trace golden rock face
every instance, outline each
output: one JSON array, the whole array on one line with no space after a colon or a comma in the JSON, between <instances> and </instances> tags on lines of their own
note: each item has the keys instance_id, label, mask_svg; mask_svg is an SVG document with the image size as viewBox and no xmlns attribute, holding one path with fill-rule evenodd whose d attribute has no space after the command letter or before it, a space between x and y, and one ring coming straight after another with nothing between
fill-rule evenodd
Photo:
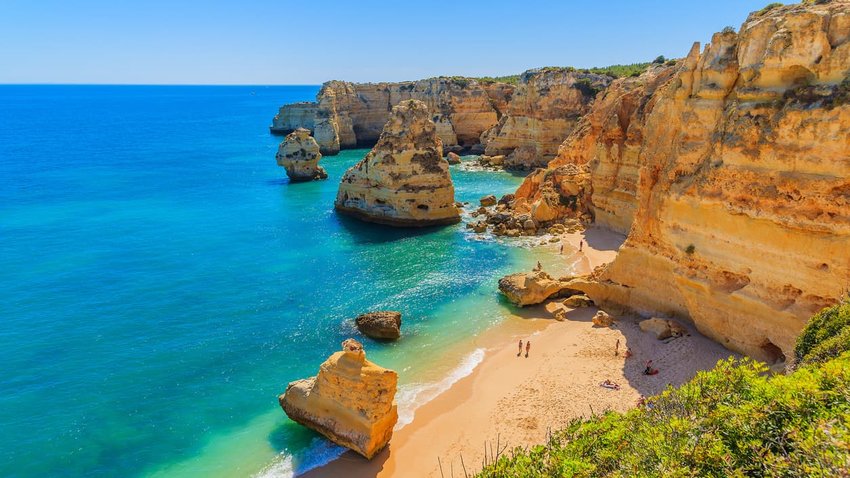
<instances>
[{"instance_id":1,"label":"golden rock face","mask_svg":"<svg viewBox=\"0 0 850 478\"><path fill-rule=\"evenodd\" d=\"M506 108L515 87L502 83L481 83L473 79L460 79L440 77L413 82L360 84L338 81L324 83L315 103L299 103L283 106L273 122L270 130L285 133L297 127L311 129L324 155L338 154L339 150L373 145L379 138L384 125L389 119L392 107L403 101L414 99L425 103L436 126L437 133L445 147L470 147L477 144L482 133L497 123L500 115Z\"/></svg>"},{"instance_id":2,"label":"golden rock face","mask_svg":"<svg viewBox=\"0 0 850 478\"><path fill-rule=\"evenodd\" d=\"M367 221L396 226L424 226L456 223L460 221L460 214L454 200L454 189L449 170L448 162L442 157L442 146L428 108L424 103L416 100L408 100L395 106L377 144L367 156L347 171L342 178L335 204L337 211L354 216Z\"/></svg>"},{"instance_id":3,"label":"golden rock face","mask_svg":"<svg viewBox=\"0 0 850 478\"><path fill-rule=\"evenodd\" d=\"M370 459L383 449L389 441L398 418L395 396L398 378L396 372L379 366L367 360L361 345L351 338L344 343L344 351L333 353L321 366L317 376L289 383L285 393L279 397L280 406L291 419L323 435L333 442L350 449Z\"/></svg>"},{"instance_id":4,"label":"golden rock face","mask_svg":"<svg viewBox=\"0 0 850 478\"><path fill-rule=\"evenodd\" d=\"M319 147L315 139L310 136L309 129L299 128L286 136L285 140L280 144L276 158L278 165L285 168L288 176L293 181L308 181L316 179L327 179L327 173L318 163L322 157L319 151Z\"/></svg>"},{"instance_id":5,"label":"golden rock face","mask_svg":"<svg viewBox=\"0 0 850 478\"><path fill-rule=\"evenodd\" d=\"M733 349L767 361L778 361L791 355L796 337L810 315L835 301L850 282L850 52L850 1L837 0L819 5L790 5L751 15L738 32L717 33L701 53L697 44L686 59L673 66L654 69L637 79L616 80L564 144L550 170L572 164L590 175L576 182L578 196L599 224L630 233L616 260L595 276L596 282L584 288L594 300L628 306L645 314L691 318L700 331ZM518 199L533 204L554 191L557 200L571 184L560 184L540 174L530 177L517 193Z\"/></svg>"},{"instance_id":6,"label":"golden rock face","mask_svg":"<svg viewBox=\"0 0 850 478\"><path fill-rule=\"evenodd\" d=\"M546 68L538 70L531 70L523 74L521 81L508 104L506 113L497 124L482 135L481 142L485 147L485 154L489 156L506 155L504 167L516 169L531 169L544 166L555 157L559 146L574 128L580 117L588 112L596 91L601 91L612 81L609 76L586 73L580 73L567 69Z\"/></svg>"}]
</instances>

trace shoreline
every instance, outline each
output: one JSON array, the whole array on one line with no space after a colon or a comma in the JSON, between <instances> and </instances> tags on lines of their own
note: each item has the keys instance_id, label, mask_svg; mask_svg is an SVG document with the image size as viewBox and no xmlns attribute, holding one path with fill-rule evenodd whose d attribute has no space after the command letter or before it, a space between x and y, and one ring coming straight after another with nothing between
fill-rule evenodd
<instances>
[{"instance_id":1,"label":"shoreline","mask_svg":"<svg viewBox=\"0 0 850 478\"><path fill-rule=\"evenodd\" d=\"M657 341L653 335L641 332L634 317L620 315L614 328L595 328L590 323L596 307L569 309L565 322L553 321L551 310L562 306L559 299L512 311L511 317L473 338L472 347L486 350L482 362L468 375L456 381L447 390L416 408L413 422L396 431L388 447L370 462L349 451L325 465L307 471L299 476L314 478L341 476L364 477L387 476L439 476L480 470L485 459L485 448L522 447L545 443L549 433L567 426L572 419L608 410L625 411L634 407L640 397L657 394L670 384L678 386L690 379L697 371L711 368L719 360L735 354L698 333L687 323L691 335L666 343ZM584 274L613 259L624 236L598 228L590 228L582 232L562 235L562 241L578 249L579 240L586 242L573 265L576 274ZM561 241L535 247L543 253L545 271L550 261L558 261ZM655 376L643 376L643 362L651 358L662 373ZM517 340L532 341L530 357L517 356ZM604 380L612 380L621 386L620 390L610 390L598 386ZM622 357L626 347L630 347L635 355L627 360ZM619 355L613 354L616 341L620 342Z\"/></svg>"}]
</instances>

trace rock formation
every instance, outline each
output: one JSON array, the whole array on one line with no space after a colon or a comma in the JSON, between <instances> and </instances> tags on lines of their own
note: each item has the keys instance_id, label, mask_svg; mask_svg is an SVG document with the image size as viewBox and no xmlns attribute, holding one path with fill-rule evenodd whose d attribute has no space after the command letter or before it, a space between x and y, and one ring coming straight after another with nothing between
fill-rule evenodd
<instances>
[{"instance_id":1,"label":"rock formation","mask_svg":"<svg viewBox=\"0 0 850 478\"><path fill-rule=\"evenodd\" d=\"M539 304L569 288L566 281L552 278L548 273L540 270L536 270L529 273L518 273L509 275L500 279L498 285L499 289L510 301L519 306L523 306Z\"/></svg>"},{"instance_id":2,"label":"rock formation","mask_svg":"<svg viewBox=\"0 0 850 478\"><path fill-rule=\"evenodd\" d=\"M485 132L481 138L487 156L506 156L501 162L507 169L532 169L536 167L545 167L549 161L555 157L559 147L583 115L588 112L591 103L599 91L604 90L613 79L606 75L578 72L572 68L541 68L523 73L519 85L513 95L505 113L494 127ZM493 163L489 158L484 158L484 163Z\"/></svg>"},{"instance_id":3,"label":"rock formation","mask_svg":"<svg viewBox=\"0 0 850 478\"><path fill-rule=\"evenodd\" d=\"M321 366L317 376L292 382L288 386L286 392L278 398L281 406L291 419L323 435L333 442L350 449L371 460L389 441L398 418L397 409L394 399L398 380L396 372L381 367L367 360L361 344L351 338L343 342L343 351L334 353Z\"/></svg>"},{"instance_id":4,"label":"rock formation","mask_svg":"<svg viewBox=\"0 0 850 478\"><path fill-rule=\"evenodd\" d=\"M359 315L355 320L356 325L359 331L370 338L392 340L400 338L401 317L401 313L396 311L381 311L377 312L372 312Z\"/></svg>"},{"instance_id":5,"label":"rock formation","mask_svg":"<svg viewBox=\"0 0 850 478\"><path fill-rule=\"evenodd\" d=\"M582 126L569 138L551 169L528 180L515 196L532 204L546 194L543 187L534 187L533 182L553 187L560 203L582 198L578 210L587 210L600 224L630 232L615 261L585 282L575 281L573 287L586 292L595 302L623 305L648 316L661 315L691 319L701 332L738 351L773 363L792 352L797 334L815 312L835 302L850 282L850 43L850 2L845 0L772 7L750 15L737 33L728 29L715 35L703 51L695 44L688 57L671 67L656 68L636 80L619 80L596 104ZM541 179L547 175L568 179L559 184ZM556 171L564 165L575 171L565 176ZM575 186L579 194L562 194Z\"/></svg>"},{"instance_id":6,"label":"rock formation","mask_svg":"<svg viewBox=\"0 0 850 478\"><path fill-rule=\"evenodd\" d=\"M308 181L318 179L324 179L328 177L326 171L318 163L322 156L319 151L319 147L316 141L310 135L309 129L299 128L288 135L280 145L276 156L277 164L285 168L290 181Z\"/></svg>"},{"instance_id":7,"label":"rock formation","mask_svg":"<svg viewBox=\"0 0 850 478\"><path fill-rule=\"evenodd\" d=\"M454 77L439 77L414 82L363 84L335 81L326 82L319 92L315 103L298 103L283 106L273 120L270 130L275 133L286 134L300 126L312 131L324 155L335 155L342 149L370 147L376 143L393 107L403 101L414 99L425 103L436 126L436 130L447 151L468 150L478 145L481 134L497 123L515 88L509 84Z\"/></svg>"},{"instance_id":8,"label":"rock formation","mask_svg":"<svg viewBox=\"0 0 850 478\"><path fill-rule=\"evenodd\" d=\"M645 332L653 332L658 340L664 340L673 337L680 337L688 334L687 329L677 322L673 320L658 318L650 318L639 323L639 328Z\"/></svg>"},{"instance_id":9,"label":"rock formation","mask_svg":"<svg viewBox=\"0 0 850 478\"><path fill-rule=\"evenodd\" d=\"M612 326L614 322L614 318L609 314L605 312L600 310L593 316L591 321L594 326L599 327L608 327Z\"/></svg>"},{"instance_id":10,"label":"rock formation","mask_svg":"<svg viewBox=\"0 0 850 478\"><path fill-rule=\"evenodd\" d=\"M452 165L460 164L462 162L461 158L458 154L453 152L450 152L446 154L446 156L447 162Z\"/></svg>"},{"instance_id":11,"label":"rock formation","mask_svg":"<svg viewBox=\"0 0 850 478\"><path fill-rule=\"evenodd\" d=\"M367 221L396 226L423 226L452 224L460 221L460 214L454 200L454 189L447 162L442 156L441 142L436 133L436 127L425 103L410 99L395 106L377 144L367 156L347 171L341 181L335 204L336 211L354 216Z\"/></svg>"}]
</instances>

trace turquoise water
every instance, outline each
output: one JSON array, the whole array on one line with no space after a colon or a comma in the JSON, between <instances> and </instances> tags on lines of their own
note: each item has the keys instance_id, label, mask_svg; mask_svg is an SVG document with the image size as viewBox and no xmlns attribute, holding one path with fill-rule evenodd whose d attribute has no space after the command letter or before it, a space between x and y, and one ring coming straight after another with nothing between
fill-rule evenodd
<instances>
[{"instance_id":1,"label":"turquoise water","mask_svg":"<svg viewBox=\"0 0 850 478\"><path fill-rule=\"evenodd\" d=\"M389 229L339 217L331 210L338 178L366 152L348 151L321 161L331 176L328 181L289 185L273 158L279 139L266 133L278 104L312 99L318 87L0 86L0 388L0 476L247 476L263 471L285 475L288 468L305 469L321 455L336 454L312 433L286 420L275 399L289 381L307 376L354 331L349 318L366 310L390 308L404 312L404 339L392 345L364 341L371 359L401 371L405 400L413 400L423 383L434 383L476 358L454 347L502 318L505 306L496 298L495 281L518 261L516 249L470 239L461 226L418 231ZM521 179L504 173L462 171L452 167L458 200L472 201L485 194L512 191Z\"/></svg>"}]
</instances>

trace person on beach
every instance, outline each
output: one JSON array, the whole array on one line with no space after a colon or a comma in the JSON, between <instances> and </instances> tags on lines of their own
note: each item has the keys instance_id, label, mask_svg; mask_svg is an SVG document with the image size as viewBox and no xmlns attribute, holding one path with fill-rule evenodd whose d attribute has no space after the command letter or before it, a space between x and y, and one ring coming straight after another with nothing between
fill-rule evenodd
<instances>
[{"instance_id":1,"label":"person on beach","mask_svg":"<svg viewBox=\"0 0 850 478\"><path fill-rule=\"evenodd\" d=\"M655 375L659 373L659 369L654 369L652 366L653 361L649 359L646 363L646 365L645 369L643 373L645 375Z\"/></svg>"},{"instance_id":2,"label":"person on beach","mask_svg":"<svg viewBox=\"0 0 850 478\"><path fill-rule=\"evenodd\" d=\"M540 261L537 261L537 264L535 269L533 270L536 271L542 271L543 266L542 265Z\"/></svg>"},{"instance_id":3,"label":"person on beach","mask_svg":"<svg viewBox=\"0 0 850 478\"><path fill-rule=\"evenodd\" d=\"M526 344L526 349L525 358L528 358L530 350L530 341L527 341Z\"/></svg>"},{"instance_id":4,"label":"person on beach","mask_svg":"<svg viewBox=\"0 0 850 478\"><path fill-rule=\"evenodd\" d=\"M624 354L624 358L628 359L629 358L633 356L633 353L630 347L627 347L627 348Z\"/></svg>"},{"instance_id":5,"label":"person on beach","mask_svg":"<svg viewBox=\"0 0 850 478\"><path fill-rule=\"evenodd\" d=\"M615 357L618 356L619 356L619 349L620 341L618 338L615 345Z\"/></svg>"},{"instance_id":6,"label":"person on beach","mask_svg":"<svg viewBox=\"0 0 850 478\"><path fill-rule=\"evenodd\" d=\"M581 252L583 249L583 240L580 240L580 244L579 251Z\"/></svg>"},{"instance_id":7,"label":"person on beach","mask_svg":"<svg viewBox=\"0 0 850 478\"><path fill-rule=\"evenodd\" d=\"M518 357L522 354L523 342L521 338L519 341L518 347L518 351L517 356Z\"/></svg>"},{"instance_id":8,"label":"person on beach","mask_svg":"<svg viewBox=\"0 0 850 478\"><path fill-rule=\"evenodd\" d=\"M564 250L564 246L565 245L561 244L560 249L560 254L563 255Z\"/></svg>"}]
</instances>

